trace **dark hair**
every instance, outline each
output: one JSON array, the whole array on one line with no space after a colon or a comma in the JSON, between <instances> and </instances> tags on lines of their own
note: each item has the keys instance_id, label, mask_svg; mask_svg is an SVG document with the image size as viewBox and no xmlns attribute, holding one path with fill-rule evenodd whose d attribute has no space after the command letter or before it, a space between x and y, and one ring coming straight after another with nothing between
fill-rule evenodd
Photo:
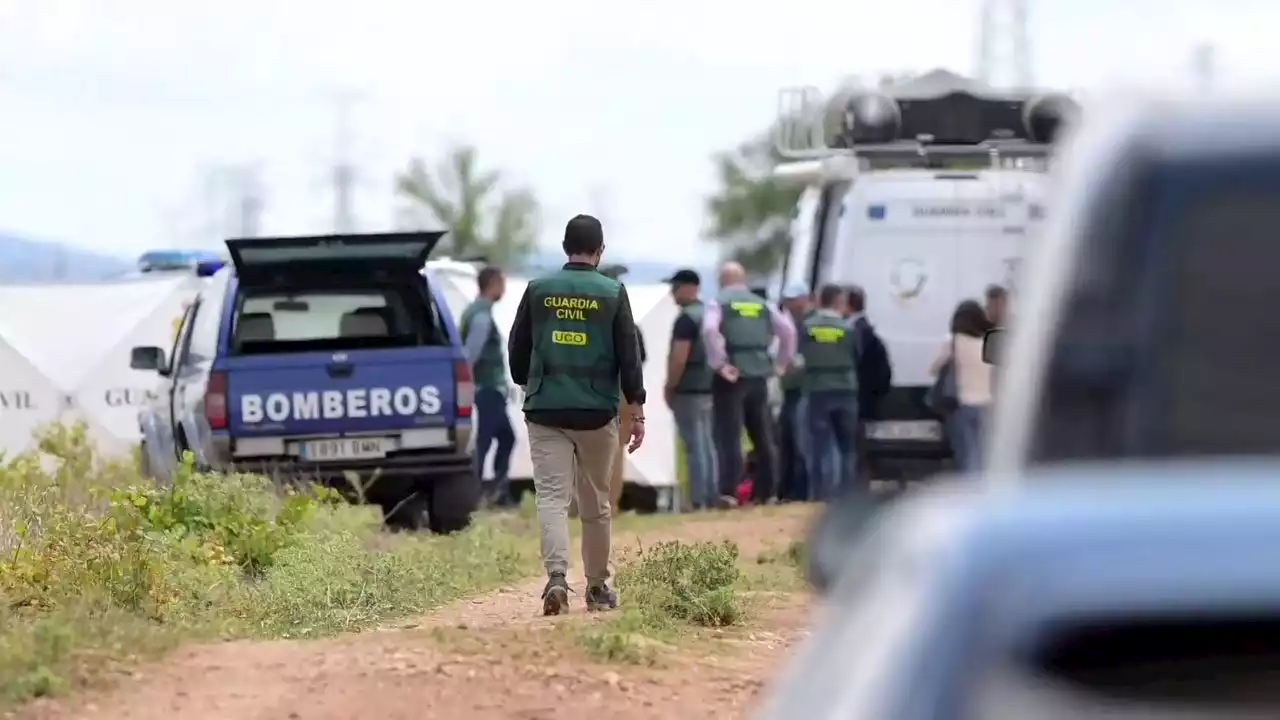
<instances>
[{"instance_id":1,"label":"dark hair","mask_svg":"<svg viewBox=\"0 0 1280 720\"><path fill-rule=\"evenodd\" d=\"M985 299L990 302L1006 299L1008 295L1008 291L1002 286L996 284L988 285L985 291Z\"/></svg>"},{"instance_id":2,"label":"dark hair","mask_svg":"<svg viewBox=\"0 0 1280 720\"><path fill-rule=\"evenodd\" d=\"M600 251L603 246L603 231L600 221L595 217L584 214L579 214L569 220L566 225L562 246L566 256L583 255L592 255Z\"/></svg>"},{"instance_id":3,"label":"dark hair","mask_svg":"<svg viewBox=\"0 0 1280 720\"><path fill-rule=\"evenodd\" d=\"M482 292L490 287L494 281L501 277L502 273L501 269L495 266L486 266L479 271L477 277L478 287Z\"/></svg>"},{"instance_id":4,"label":"dark hair","mask_svg":"<svg viewBox=\"0 0 1280 720\"><path fill-rule=\"evenodd\" d=\"M865 301L865 292L863 288L857 285L851 285L846 288L847 294L847 300L850 310L855 313L860 313L865 311L866 302Z\"/></svg>"},{"instance_id":5,"label":"dark hair","mask_svg":"<svg viewBox=\"0 0 1280 720\"><path fill-rule=\"evenodd\" d=\"M819 305L823 308L831 308L843 297L846 291L843 287L833 284L828 284L821 287L819 294Z\"/></svg>"},{"instance_id":6,"label":"dark hair","mask_svg":"<svg viewBox=\"0 0 1280 720\"><path fill-rule=\"evenodd\" d=\"M968 299L959 303L954 312L951 322L950 330L953 335L965 335L980 338L984 336L987 331L995 327L989 319L981 305L976 300Z\"/></svg>"}]
</instances>

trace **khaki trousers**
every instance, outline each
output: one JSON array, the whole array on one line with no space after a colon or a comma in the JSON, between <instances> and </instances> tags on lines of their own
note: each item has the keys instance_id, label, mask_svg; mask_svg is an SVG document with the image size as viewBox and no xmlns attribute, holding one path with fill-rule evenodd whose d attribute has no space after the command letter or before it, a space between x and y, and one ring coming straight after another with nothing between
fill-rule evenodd
<instances>
[{"instance_id":1,"label":"khaki trousers","mask_svg":"<svg viewBox=\"0 0 1280 720\"><path fill-rule=\"evenodd\" d=\"M527 422L535 488L537 517L539 522L542 556L546 573L567 573L570 553L569 507L577 498L582 529L582 557L585 574L589 584L604 582L609 576L609 562L611 550L611 529L610 480L615 456L618 451L618 422L611 422L602 428L585 431L554 428Z\"/></svg>"},{"instance_id":2,"label":"khaki trousers","mask_svg":"<svg viewBox=\"0 0 1280 720\"><path fill-rule=\"evenodd\" d=\"M624 486L624 472L626 452L626 447L629 441L633 416L633 407L624 401L619 405L618 418L618 441L619 451L616 453L610 477L610 500L613 516L617 517L621 514L620 501ZM569 517L575 518L579 515L575 497L570 506Z\"/></svg>"}]
</instances>

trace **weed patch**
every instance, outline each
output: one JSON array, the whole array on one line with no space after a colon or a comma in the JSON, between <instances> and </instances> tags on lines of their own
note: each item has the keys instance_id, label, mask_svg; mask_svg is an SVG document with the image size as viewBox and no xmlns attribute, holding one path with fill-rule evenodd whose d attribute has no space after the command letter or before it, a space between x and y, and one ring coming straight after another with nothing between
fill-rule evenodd
<instances>
[{"instance_id":1,"label":"weed patch","mask_svg":"<svg viewBox=\"0 0 1280 720\"><path fill-rule=\"evenodd\" d=\"M378 517L366 508L350 507L330 490L280 487L257 475L198 473L189 455L169 486L160 487L140 476L132 463L107 463L96 457L82 427L53 427L40 437L38 452L0 459L0 705L71 690L186 641L238 637L309 637L361 629L392 619L427 611L443 603L523 577L530 567L532 545L514 528L482 521L466 532L446 537L383 534Z\"/></svg>"},{"instance_id":2,"label":"weed patch","mask_svg":"<svg viewBox=\"0 0 1280 720\"><path fill-rule=\"evenodd\" d=\"M641 550L637 556L621 564L616 578L623 605L616 618L580 632L580 643L592 655L603 660L648 664L656 660L656 649L666 642L674 641L685 629L727 627L741 622L744 617L744 607L737 588L741 575L738 565L739 549L733 542L689 544L672 540Z\"/></svg>"}]
</instances>

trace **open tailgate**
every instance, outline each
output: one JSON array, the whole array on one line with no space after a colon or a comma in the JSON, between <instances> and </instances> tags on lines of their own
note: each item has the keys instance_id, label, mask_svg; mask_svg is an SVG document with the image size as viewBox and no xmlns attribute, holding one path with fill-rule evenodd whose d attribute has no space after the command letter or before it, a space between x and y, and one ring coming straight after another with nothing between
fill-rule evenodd
<instances>
[{"instance_id":1,"label":"open tailgate","mask_svg":"<svg viewBox=\"0 0 1280 720\"><path fill-rule=\"evenodd\" d=\"M328 274L340 270L345 274L376 272L394 274L419 272L446 231L425 231L420 232L284 237L237 238L225 241L238 277L241 281L253 284L283 279Z\"/></svg>"}]
</instances>

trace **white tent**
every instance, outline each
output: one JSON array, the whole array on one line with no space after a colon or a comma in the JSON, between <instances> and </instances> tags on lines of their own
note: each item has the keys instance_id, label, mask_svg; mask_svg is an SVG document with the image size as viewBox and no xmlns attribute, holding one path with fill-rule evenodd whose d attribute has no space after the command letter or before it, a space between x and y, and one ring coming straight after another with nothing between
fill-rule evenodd
<instances>
[{"instance_id":1,"label":"white tent","mask_svg":"<svg viewBox=\"0 0 1280 720\"><path fill-rule=\"evenodd\" d=\"M64 394L26 358L6 340L10 335L5 328L0 327L0 454L11 456L32 448L35 433L40 427L57 420L64 403Z\"/></svg>"},{"instance_id":2,"label":"white tent","mask_svg":"<svg viewBox=\"0 0 1280 720\"><path fill-rule=\"evenodd\" d=\"M131 347L142 345L172 347L176 323L203 280L184 273L131 278L120 281L85 284L27 285L0 287L0 330L7 345L21 355L56 393L52 412L42 410L43 422L54 420L69 422L84 421L100 451L109 456L126 456L139 440L137 412L160 388L161 380L154 372L132 370L129 365ZM6 448L19 446L22 428L11 430L6 420L4 433ZM7 368L11 360L0 358Z\"/></svg>"}]
</instances>

